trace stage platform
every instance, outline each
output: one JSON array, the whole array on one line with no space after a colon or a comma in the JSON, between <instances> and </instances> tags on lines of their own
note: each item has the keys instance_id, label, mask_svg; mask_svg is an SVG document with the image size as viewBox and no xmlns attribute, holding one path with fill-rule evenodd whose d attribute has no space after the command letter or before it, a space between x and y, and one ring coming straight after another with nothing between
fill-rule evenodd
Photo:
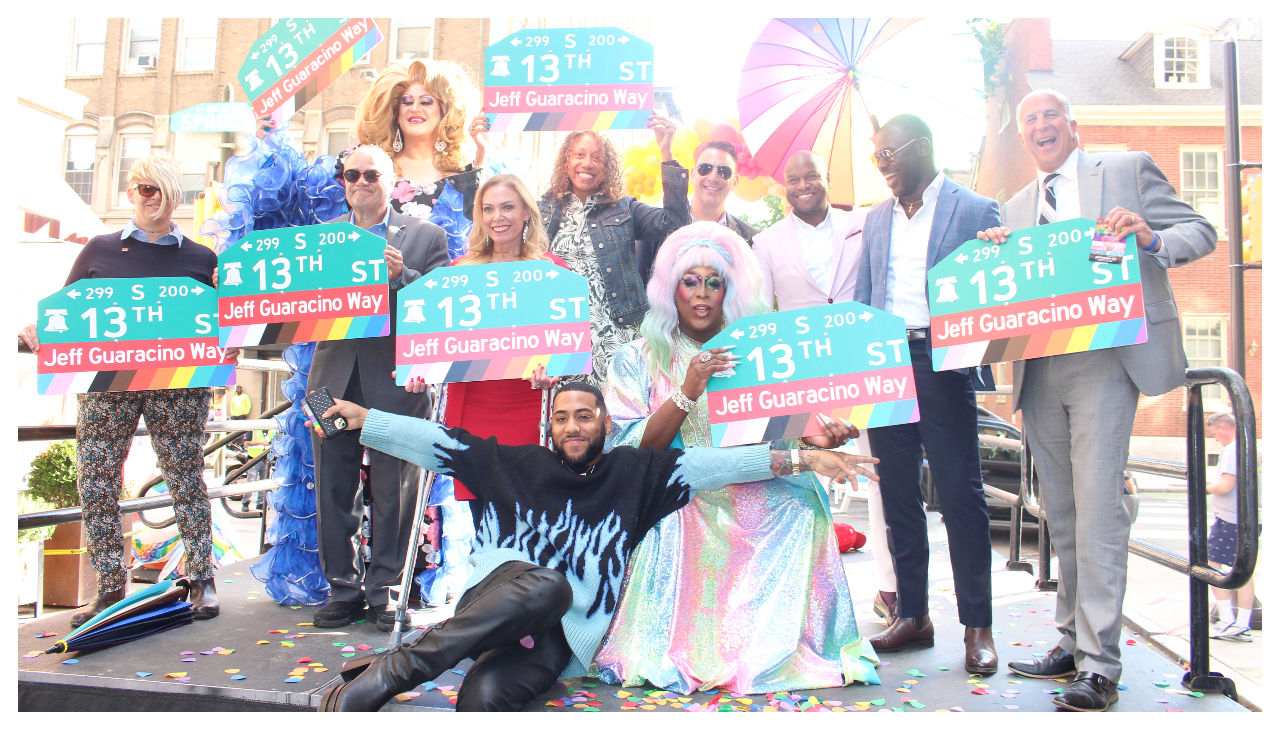
<instances>
[{"instance_id":1,"label":"stage platform","mask_svg":"<svg viewBox=\"0 0 1280 730\"><path fill-rule=\"evenodd\" d=\"M330 630L301 625L310 622L315 608L292 609L276 605L248 571L255 559L227 566L217 576L222 615L130 643L97 651L17 659L20 711L314 711L325 689L338 681L342 663L386 647L390 636L365 623ZM1054 595L1034 590L1030 575L1004 570L1004 557L993 554L994 625L1002 670L988 678L969 676L963 669L963 630L956 619L945 549L945 534L931 513L931 612L936 628L935 648L882 655L881 684L797 691L775 697L799 708L814 698L820 702L807 711L888 711L1055 712L1051 693L1066 686L1062 682L1021 678L1003 668L1005 663L1052 649L1059 635L1053 627ZM655 687L621 688L578 677L530 702L525 711L638 711L645 713L703 710L763 711L775 709L764 695L736 698L718 692L648 697ZM1127 631L1123 643L1124 689L1111 712L1243 712L1247 709L1220 695L1190 696L1180 683L1184 672ZM383 711L452 711L451 697L463 680L469 659L443 676L388 703ZM871 556L855 552L844 556L863 635L876 634L884 624L870 612ZM68 633L71 610L19 626L18 655L47 649ZM450 608L415 614L415 625L444 620ZM298 682L285 682L293 669L308 667ZM339 643L357 648L343 657ZM49 631L57 636L36 639L35 634ZM219 647L235 652L205 654Z\"/></svg>"}]
</instances>

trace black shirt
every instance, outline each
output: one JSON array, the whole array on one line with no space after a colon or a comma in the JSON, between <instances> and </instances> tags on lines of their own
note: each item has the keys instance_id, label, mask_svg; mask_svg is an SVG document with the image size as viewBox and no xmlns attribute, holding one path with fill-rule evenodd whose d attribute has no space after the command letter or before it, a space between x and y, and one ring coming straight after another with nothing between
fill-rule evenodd
<instances>
[{"instance_id":1,"label":"black shirt","mask_svg":"<svg viewBox=\"0 0 1280 730\"><path fill-rule=\"evenodd\" d=\"M117 231L92 238L77 257L63 286L68 286L82 279L93 278L124 278L189 277L212 287L212 276L217 264L217 256L211 249L183 236L181 245L162 245L130 238L122 240L122 233Z\"/></svg>"}]
</instances>

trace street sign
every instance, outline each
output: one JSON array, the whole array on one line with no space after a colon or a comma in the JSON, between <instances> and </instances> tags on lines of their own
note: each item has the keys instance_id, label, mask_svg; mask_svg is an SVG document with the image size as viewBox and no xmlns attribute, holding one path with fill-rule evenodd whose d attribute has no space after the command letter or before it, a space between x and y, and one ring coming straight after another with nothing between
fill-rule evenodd
<instances>
[{"instance_id":1,"label":"street sign","mask_svg":"<svg viewBox=\"0 0 1280 730\"><path fill-rule=\"evenodd\" d=\"M214 331L217 323L217 293L213 288L188 277L83 279L39 301L37 321L40 348L37 355L37 392L42 395L218 386L235 383L235 362L224 362L224 352Z\"/></svg>"},{"instance_id":2,"label":"street sign","mask_svg":"<svg viewBox=\"0 0 1280 730\"><path fill-rule=\"evenodd\" d=\"M174 113L170 116L169 125L170 131L188 133L223 132L253 132L256 128L256 122L251 104L244 102L225 102L223 103L202 103Z\"/></svg>"},{"instance_id":3,"label":"street sign","mask_svg":"<svg viewBox=\"0 0 1280 730\"><path fill-rule=\"evenodd\" d=\"M549 376L586 374L592 372L588 284L586 278L544 260L436 268L400 291L396 343L396 381L399 386L419 377L430 383L526 378L541 364Z\"/></svg>"},{"instance_id":4,"label":"street sign","mask_svg":"<svg viewBox=\"0 0 1280 730\"><path fill-rule=\"evenodd\" d=\"M491 124L491 132L599 130L610 129L643 129L653 109L653 44L615 27L530 29L510 35L485 49L484 107Z\"/></svg>"},{"instance_id":5,"label":"street sign","mask_svg":"<svg viewBox=\"0 0 1280 730\"><path fill-rule=\"evenodd\" d=\"M382 40L382 35L372 18L284 18L254 42L238 73L240 83L251 102L255 117L271 114L282 107L287 116L316 96Z\"/></svg>"},{"instance_id":6,"label":"street sign","mask_svg":"<svg viewBox=\"0 0 1280 730\"><path fill-rule=\"evenodd\" d=\"M821 434L823 425L817 414L846 420L858 428L879 427L919 421L913 374L903 318L854 302L849 302L742 317L704 344L704 349L731 346L741 360L730 377L711 377L707 390L713 446L732 446Z\"/></svg>"},{"instance_id":7,"label":"street sign","mask_svg":"<svg viewBox=\"0 0 1280 730\"><path fill-rule=\"evenodd\" d=\"M1119 241L1097 229L1094 221L1078 218L1012 232L1004 245L971 239L928 271L933 367L937 371L1142 343L1148 339L1135 235Z\"/></svg>"},{"instance_id":8,"label":"street sign","mask_svg":"<svg viewBox=\"0 0 1280 730\"><path fill-rule=\"evenodd\" d=\"M386 240L349 223L349 221L253 232L219 254L219 336L223 346L236 347L269 344L376 337L389 335L389 290L384 254Z\"/></svg>"}]
</instances>

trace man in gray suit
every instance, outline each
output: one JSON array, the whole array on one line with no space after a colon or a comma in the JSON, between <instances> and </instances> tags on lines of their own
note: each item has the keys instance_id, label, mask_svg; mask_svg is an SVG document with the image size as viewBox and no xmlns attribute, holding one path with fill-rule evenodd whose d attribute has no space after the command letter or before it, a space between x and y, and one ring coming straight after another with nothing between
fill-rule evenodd
<instances>
[{"instance_id":1,"label":"man in gray suit","mask_svg":"<svg viewBox=\"0 0 1280 730\"><path fill-rule=\"evenodd\" d=\"M358 431L344 431L327 440L314 435L319 560L331 588L330 602L315 614L314 625L334 629L364 617L367 602L370 622L389 632L394 622L387 586L398 581L410 537L416 490L423 473L420 467L375 451L370 456L372 505L371 524L371 563L365 573L354 543L361 521L356 499L364 450ZM394 383L397 291L438 266L449 265L445 232L439 226L394 212L388 203L395 178L393 163L383 150L368 145L357 148L346 157L344 175L347 201L352 212L335 220L350 222L388 240L384 258L390 289L391 332L388 337L324 341L317 344L308 380L308 392L327 387L333 397L398 414L426 417L429 397L409 392Z\"/></svg>"},{"instance_id":2,"label":"man in gray suit","mask_svg":"<svg viewBox=\"0 0 1280 730\"><path fill-rule=\"evenodd\" d=\"M1166 269L1193 262L1215 250L1217 235L1213 226L1182 199L1146 152L1083 153L1068 101L1058 92L1041 89L1028 94L1019 105L1020 140L1036 162L1037 179L1007 201L1001 213L1004 226L978 232L978 238L1003 243L1012 230L1080 217L1102 221L1117 236L1136 235L1146 318L1146 343L1015 362L1013 409L1021 408L1059 565L1057 625L1063 639L1040 660L1010 662L1009 667L1021 675L1040 678L1073 677L1073 681L1053 703L1073 711L1104 711L1119 698L1121 610L1125 590L1130 520L1122 500L1121 488L1139 393L1154 397L1184 384L1186 364L1180 322Z\"/></svg>"}]
</instances>

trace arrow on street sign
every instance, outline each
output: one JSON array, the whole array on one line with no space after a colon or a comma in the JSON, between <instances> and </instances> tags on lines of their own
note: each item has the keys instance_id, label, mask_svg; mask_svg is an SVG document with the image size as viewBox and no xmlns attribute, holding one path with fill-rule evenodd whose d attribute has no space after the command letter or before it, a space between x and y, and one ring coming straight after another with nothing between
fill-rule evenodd
<instances>
[{"instance_id":1,"label":"arrow on street sign","mask_svg":"<svg viewBox=\"0 0 1280 730\"><path fill-rule=\"evenodd\" d=\"M872 318L874 316L869 312L865 312L858 317L865 322Z\"/></svg>"},{"instance_id":2,"label":"arrow on street sign","mask_svg":"<svg viewBox=\"0 0 1280 730\"><path fill-rule=\"evenodd\" d=\"M435 280L430 280L423 285L427 287L427 288L432 289L438 284Z\"/></svg>"},{"instance_id":3,"label":"arrow on street sign","mask_svg":"<svg viewBox=\"0 0 1280 730\"><path fill-rule=\"evenodd\" d=\"M75 299L80 296L80 292L77 290L73 290L69 292L68 291L67 296Z\"/></svg>"},{"instance_id":4,"label":"arrow on street sign","mask_svg":"<svg viewBox=\"0 0 1280 730\"><path fill-rule=\"evenodd\" d=\"M736 329L729 335L736 340L740 339L744 334L741 330Z\"/></svg>"}]
</instances>

